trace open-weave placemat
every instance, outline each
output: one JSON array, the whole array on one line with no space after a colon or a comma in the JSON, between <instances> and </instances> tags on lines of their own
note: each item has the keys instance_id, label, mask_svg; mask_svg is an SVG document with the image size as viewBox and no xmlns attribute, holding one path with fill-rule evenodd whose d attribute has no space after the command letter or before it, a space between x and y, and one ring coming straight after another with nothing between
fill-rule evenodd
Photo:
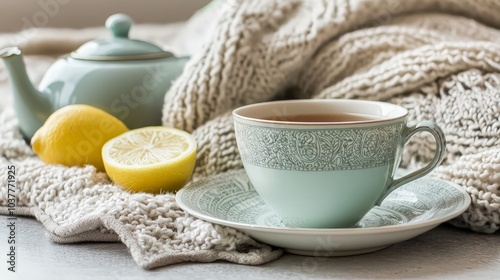
<instances>
[{"instance_id":1,"label":"open-weave placemat","mask_svg":"<svg viewBox=\"0 0 500 280\"><path fill-rule=\"evenodd\" d=\"M7 168L15 165L16 175L16 191L17 205L14 209L16 215L35 216L48 230L53 241L60 243L69 243L87 241L121 241L127 245L135 261L144 268L152 268L182 262L209 262L221 260L244 264L261 264L275 259L281 255L281 250L257 243L245 235L231 228L215 225L185 214L177 205L173 194L154 195L145 193L128 193L110 182L105 173L97 173L94 167L90 166L82 168L76 167L70 168L57 165L46 165L35 156L18 133L17 122L11 109L0 114L2 126L0 130L0 165L2 169L0 180L7 183ZM9 215L6 189L3 184L0 193L0 214Z\"/></svg>"},{"instance_id":2,"label":"open-weave placemat","mask_svg":"<svg viewBox=\"0 0 500 280\"><path fill-rule=\"evenodd\" d=\"M167 126L174 126L192 132L199 146L194 179L242 167L235 141L230 111L239 105L280 98L359 98L389 101L410 109L410 123L425 119L435 120L444 129L448 142L448 157L434 175L456 182L465 188L473 198L473 205L454 223L483 232L494 232L499 229L500 131L499 111L500 97L500 32L493 27L500 27L500 5L493 1L455 0L433 1L425 0L392 1L388 0L314 1L243 0L223 2L218 8L219 21L206 47L192 59L166 96L163 122ZM277 258L282 252L258 243L233 229L211 224L187 215L178 208L171 193L155 196L143 193L131 194L110 183L106 175L89 166L81 168L46 165L40 162L20 137L12 108L0 112L0 213L7 214L7 167L15 164L17 172L17 214L34 216L44 224L55 242L102 241L123 241L130 249L133 257L139 265L148 268L186 261L206 262L220 260L249 264L259 264ZM417 167L432 158L434 147L423 133L414 137L403 160L404 166ZM46 42L45 49L55 42Z\"/></svg>"}]
</instances>

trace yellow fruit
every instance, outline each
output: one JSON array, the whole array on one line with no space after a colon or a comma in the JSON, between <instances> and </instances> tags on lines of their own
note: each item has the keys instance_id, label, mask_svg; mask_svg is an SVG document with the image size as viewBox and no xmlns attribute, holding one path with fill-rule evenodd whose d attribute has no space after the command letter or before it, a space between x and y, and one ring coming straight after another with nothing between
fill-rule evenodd
<instances>
[{"instance_id":1,"label":"yellow fruit","mask_svg":"<svg viewBox=\"0 0 500 280\"><path fill-rule=\"evenodd\" d=\"M104 171L104 167L101 153L102 147L108 140L129 130L120 120L104 111L88 105L76 104L66 106L58 110L51 114L44 124L34 135L31 140L32 150L45 162L51 164L62 164L68 166L83 166L87 164L93 165L100 171Z\"/></svg>"},{"instance_id":2,"label":"yellow fruit","mask_svg":"<svg viewBox=\"0 0 500 280\"><path fill-rule=\"evenodd\" d=\"M187 132L173 128L159 127L147 127L129 131L108 141L103 147L102 154L106 171L109 177L117 184L128 190L139 192L159 193L169 191L173 192L179 190L190 179L195 165L196 155L196 143L193 137Z\"/></svg>"}]
</instances>

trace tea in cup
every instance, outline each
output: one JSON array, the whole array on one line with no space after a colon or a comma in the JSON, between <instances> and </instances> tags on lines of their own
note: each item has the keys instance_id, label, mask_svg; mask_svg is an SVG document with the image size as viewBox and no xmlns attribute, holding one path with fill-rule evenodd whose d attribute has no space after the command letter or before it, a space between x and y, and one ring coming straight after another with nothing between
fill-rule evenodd
<instances>
[{"instance_id":1,"label":"tea in cup","mask_svg":"<svg viewBox=\"0 0 500 280\"><path fill-rule=\"evenodd\" d=\"M276 211L286 226L306 228L342 228L355 226L371 208L378 204L390 193L402 185L428 174L440 164L445 154L445 137L441 130L433 121L423 121L413 126L406 125L408 111L402 107L390 103L359 100L287 100L253 104L241 107L233 111L233 115L237 144L247 175L260 197ZM400 178L393 178L400 162L405 144L416 132L430 132L436 140L436 153L432 161L422 168Z\"/></svg>"}]
</instances>

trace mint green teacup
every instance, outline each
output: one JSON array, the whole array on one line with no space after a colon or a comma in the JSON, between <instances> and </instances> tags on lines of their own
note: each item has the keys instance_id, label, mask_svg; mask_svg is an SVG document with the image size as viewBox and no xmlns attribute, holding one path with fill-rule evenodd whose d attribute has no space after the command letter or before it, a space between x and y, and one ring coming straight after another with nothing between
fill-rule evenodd
<instances>
[{"instance_id":1,"label":"mint green teacup","mask_svg":"<svg viewBox=\"0 0 500 280\"><path fill-rule=\"evenodd\" d=\"M354 100L292 100L261 103L244 106L233 111L233 115L238 148L246 171L254 187L263 200L276 210L284 223L289 227L322 228L353 227L373 207L380 202L391 192L402 185L427 174L440 164L445 154L445 138L440 128L434 122L424 121L408 128L406 121L408 111L400 106L382 102ZM394 174L400 162L405 144L413 134L422 131L430 132L436 140L436 154L433 160L425 167L401 178L395 179Z\"/></svg>"}]
</instances>

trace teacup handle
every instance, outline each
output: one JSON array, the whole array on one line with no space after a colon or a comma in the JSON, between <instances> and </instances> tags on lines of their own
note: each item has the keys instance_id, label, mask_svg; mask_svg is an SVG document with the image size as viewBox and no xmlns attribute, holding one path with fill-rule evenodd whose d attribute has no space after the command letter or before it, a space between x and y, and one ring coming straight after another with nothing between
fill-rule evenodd
<instances>
[{"instance_id":1,"label":"teacup handle","mask_svg":"<svg viewBox=\"0 0 500 280\"><path fill-rule=\"evenodd\" d=\"M401 186L411 181L415 180L428 174L441 163L444 158L446 150L446 142L444 134L440 128L437 124L431 121L423 121L413 126L405 128L404 135L404 142L406 146L406 144L414 134L425 131L431 133L435 139L436 143L436 152L434 158L424 167L404 176L393 181L390 185L385 193L381 197L378 201L376 205L380 205L381 202L392 192Z\"/></svg>"}]
</instances>

